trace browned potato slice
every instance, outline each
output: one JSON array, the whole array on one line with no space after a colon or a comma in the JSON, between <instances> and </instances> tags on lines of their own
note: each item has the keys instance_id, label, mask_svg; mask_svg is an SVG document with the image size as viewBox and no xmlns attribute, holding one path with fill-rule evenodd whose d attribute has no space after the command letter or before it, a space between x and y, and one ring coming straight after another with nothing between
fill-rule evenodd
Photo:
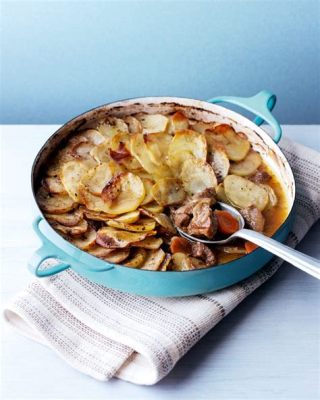
<instances>
[{"instance_id":1,"label":"browned potato slice","mask_svg":"<svg viewBox=\"0 0 320 400\"><path fill-rule=\"evenodd\" d=\"M231 163L230 169L230 173L233 174L241 176L247 176L253 174L258 168L261 165L262 161L261 156L256 152L252 150L247 154L247 155L242 161L236 162Z\"/></svg>"},{"instance_id":2,"label":"browned potato slice","mask_svg":"<svg viewBox=\"0 0 320 400\"><path fill-rule=\"evenodd\" d=\"M170 123L169 130L170 133L174 133L181 130L185 130L189 128L189 121L188 119L182 112L178 111L177 112L170 116L169 119Z\"/></svg>"},{"instance_id":3,"label":"browned potato slice","mask_svg":"<svg viewBox=\"0 0 320 400\"><path fill-rule=\"evenodd\" d=\"M131 172L135 173L139 175L138 172L143 171L144 171L142 167L142 166L137 159L132 156L127 156L129 157L122 158L122 159L118 161L120 165L124 167L127 170Z\"/></svg>"},{"instance_id":4,"label":"browned potato slice","mask_svg":"<svg viewBox=\"0 0 320 400\"><path fill-rule=\"evenodd\" d=\"M169 253L165 253L165 257L161 264L159 268L159 271L165 271L167 270L170 263L172 259L172 257Z\"/></svg>"},{"instance_id":5,"label":"browned potato slice","mask_svg":"<svg viewBox=\"0 0 320 400\"><path fill-rule=\"evenodd\" d=\"M129 130L128 126L123 119L115 117L108 117L107 119L111 125L115 126L116 127L118 131L125 132L129 132Z\"/></svg>"},{"instance_id":6,"label":"browned potato slice","mask_svg":"<svg viewBox=\"0 0 320 400\"><path fill-rule=\"evenodd\" d=\"M112 218L116 217L117 215L102 212L94 211L90 210L84 207L80 209L82 210L84 214L87 219L89 219L97 221L107 221Z\"/></svg>"},{"instance_id":7,"label":"browned potato slice","mask_svg":"<svg viewBox=\"0 0 320 400\"><path fill-rule=\"evenodd\" d=\"M274 191L269 185L265 184L260 184L260 186L264 188L266 191L268 195L268 202L265 208L265 210L267 210L277 205L278 201L278 199Z\"/></svg>"},{"instance_id":8,"label":"browned potato slice","mask_svg":"<svg viewBox=\"0 0 320 400\"><path fill-rule=\"evenodd\" d=\"M138 208L145 196L145 190L142 181L138 176L131 173L124 173L119 176L120 182L120 188L117 197L111 202L104 201L101 197L94 195L88 191L84 185L80 182L80 192L84 203L89 210L107 213L117 215L132 211Z\"/></svg>"},{"instance_id":9,"label":"browned potato slice","mask_svg":"<svg viewBox=\"0 0 320 400\"><path fill-rule=\"evenodd\" d=\"M132 211L138 208L145 196L145 191L143 183L141 179L136 175L129 172L127 173L121 174L120 185L120 190L119 194L115 200L111 204L106 211L112 214L121 214Z\"/></svg>"},{"instance_id":10,"label":"browned potato slice","mask_svg":"<svg viewBox=\"0 0 320 400\"><path fill-rule=\"evenodd\" d=\"M145 190L145 197L142 203L140 204L144 205L152 202L154 199L152 195L152 188L154 184L154 181L151 179L145 178L141 178L143 182Z\"/></svg>"},{"instance_id":11,"label":"browned potato slice","mask_svg":"<svg viewBox=\"0 0 320 400\"><path fill-rule=\"evenodd\" d=\"M164 206L182 203L186 196L186 194L182 187L181 183L178 179L170 178L165 178L157 181L156 184L152 187L151 191L152 195L156 202L162 206Z\"/></svg>"},{"instance_id":12,"label":"browned potato slice","mask_svg":"<svg viewBox=\"0 0 320 400\"><path fill-rule=\"evenodd\" d=\"M169 146L172 139L172 136L166 133L162 132L158 132L156 133L151 133L144 136L144 139L149 156L152 161L159 166L162 166L167 157L168 153Z\"/></svg>"},{"instance_id":13,"label":"browned potato slice","mask_svg":"<svg viewBox=\"0 0 320 400\"><path fill-rule=\"evenodd\" d=\"M146 258L143 263L140 267L140 269L147 270L158 270L164 260L165 256L165 252L160 248L157 250L150 250L148 253Z\"/></svg>"},{"instance_id":14,"label":"browned potato slice","mask_svg":"<svg viewBox=\"0 0 320 400\"><path fill-rule=\"evenodd\" d=\"M88 250L94 248L96 244L96 241L97 233L93 228L89 227L89 228L83 235L76 237L68 237L72 244L73 244L77 247L83 250Z\"/></svg>"},{"instance_id":15,"label":"browned potato slice","mask_svg":"<svg viewBox=\"0 0 320 400\"><path fill-rule=\"evenodd\" d=\"M115 219L107 221L107 225L116 228L132 232L141 232L152 231L155 227L156 224L154 220L149 218L149 219L145 218L139 220L139 224L129 224L115 220Z\"/></svg>"},{"instance_id":16,"label":"browned potato slice","mask_svg":"<svg viewBox=\"0 0 320 400\"><path fill-rule=\"evenodd\" d=\"M148 237L147 238L138 242L135 242L131 244L131 246L136 247L148 249L152 249L154 250L160 248L160 247L163 242L162 238Z\"/></svg>"},{"instance_id":17,"label":"browned potato slice","mask_svg":"<svg viewBox=\"0 0 320 400\"><path fill-rule=\"evenodd\" d=\"M130 252L130 249L116 249L106 256L102 257L104 260L110 263L118 264L125 260L129 256Z\"/></svg>"},{"instance_id":18,"label":"browned potato slice","mask_svg":"<svg viewBox=\"0 0 320 400\"><path fill-rule=\"evenodd\" d=\"M223 124L219 125L214 129L215 133L222 134L228 139L228 143L224 146L229 159L233 161L240 161L244 159L248 153L250 149L250 143L247 139L236 133L230 125Z\"/></svg>"},{"instance_id":19,"label":"browned potato slice","mask_svg":"<svg viewBox=\"0 0 320 400\"><path fill-rule=\"evenodd\" d=\"M97 130L95 129L89 129L82 133L82 136L86 138L88 140L94 145L96 146L99 145L105 141L105 137Z\"/></svg>"},{"instance_id":20,"label":"browned potato slice","mask_svg":"<svg viewBox=\"0 0 320 400\"><path fill-rule=\"evenodd\" d=\"M156 234L156 231L150 231L141 233L133 232L129 232L121 230L116 229L111 227L104 227L98 230L96 241L99 245L106 248L123 248L128 246L132 243L134 243L145 239L146 237L151 236Z\"/></svg>"},{"instance_id":21,"label":"browned potato slice","mask_svg":"<svg viewBox=\"0 0 320 400\"><path fill-rule=\"evenodd\" d=\"M144 140L144 135L139 133L131 136L130 143L130 151L133 156L137 159L142 166L148 173L152 174L157 171L158 166L153 161L150 157L150 155L148 151L147 152L147 147Z\"/></svg>"},{"instance_id":22,"label":"browned potato slice","mask_svg":"<svg viewBox=\"0 0 320 400\"><path fill-rule=\"evenodd\" d=\"M73 201L73 199L66 194L61 194L51 195L44 187L40 187L37 193L36 198L40 208L43 211L50 214L63 214L74 209L77 205L77 203Z\"/></svg>"},{"instance_id":23,"label":"browned potato slice","mask_svg":"<svg viewBox=\"0 0 320 400\"><path fill-rule=\"evenodd\" d=\"M202 134L205 134L207 130L213 130L216 125L215 123L208 123L200 121L192 121L191 124L191 129L192 129Z\"/></svg>"},{"instance_id":24,"label":"browned potato slice","mask_svg":"<svg viewBox=\"0 0 320 400\"><path fill-rule=\"evenodd\" d=\"M113 249L107 249L98 245L96 245L87 251L92 255L99 258L103 258L107 256L115 250Z\"/></svg>"},{"instance_id":25,"label":"browned potato slice","mask_svg":"<svg viewBox=\"0 0 320 400\"><path fill-rule=\"evenodd\" d=\"M129 132L128 126L122 119L114 117L107 117L104 122L100 122L97 127L96 130L104 136L104 137L109 138L113 137L114 135L120 131L123 132Z\"/></svg>"},{"instance_id":26,"label":"browned potato slice","mask_svg":"<svg viewBox=\"0 0 320 400\"><path fill-rule=\"evenodd\" d=\"M113 136L109 141L109 146L110 150L115 151L117 151L121 145L122 143L124 146L127 150L128 154L131 154L129 153L130 143L130 134L127 132L119 132Z\"/></svg>"},{"instance_id":27,"label":"browned potato slice","mask_svg":"<svg viewBox=\"0 0 320 400\"><path fill-rule=\"evenodd\" d=\"M103 163L94 168L90 169L82 176L81 180L81 184L85 186L85 189L89 191L93 195L99 196L106 185L112 178L117 171L116 164L112 162Z\"/></svg>"},{"instance_id":28,"label":"browned potato slice","mask_svg":"<svg viewBox=\"0 0 320 400\"><path fill-rule=\"evenodd\" d=\"M65 194L67 193L63 185L59 176L49 176L45 178L44 178L42 182L43 185L48 191L49 192L53 194Z\"/></svg>"},{"instance_id":29,"label":"browned potato slice","mask_svg":"<svg viewBox=\"0 0 320 400\"><path fill-rule=\"evenodd\" d=\"M201 192L208 188L215 188L217 185L217 180L214 172L212 168L208 163L198 159L193 158L189 158L185 160L182 166L180 177L183 183L183 187L186 192L191 195Z\"/></svg>"},{"instance_id":30,"label":"browned potato slice","mask_svg":"<svg viewBox=\"0 0 320 400\"><path fill-rule=\"evenodd\" d=\"M114 126L107 122L104 122L97 125L96 130L106 138L108 139L113 137L115 134L119 132L119 129L115 126Z\"/></svg>"},{"instance_id":31,"label":"browned potato slice","mask_svg":"<svg viewBox=\"0 0 320 400\"><path fill-rule=\"evenodd\" d=\"M186 271L190 270L195 269L191 262L189 255L188 257L185 253L181 253L177 252L179 253L174 253L172 256L173 265L172 266L172 270L177 271Z\"/></svg>"},{"instance_id":32,"label":"browned potato slice","mask_svg":"<svg viewBox=\"0 0 320 400\"><path fill-rule=\"evenodd\" d=\"M134 133L142 133L142 126L139 120L136 118L132 116L128 116L124 118L125 123L128 125L129 131L131 134Z\"/></svg>"},{"instance_id":33,"label":"browned potato slice","mask_svg":"<svg viewBox=\"0 0 320 400\"><path fill-rule=\"evenodd\" d=\"M94 159L97 163L106 163L110 161L111 159L109 152L109 141L108 139L96 146L94 146L90 152L90 154Z\"/></svg>"},{"instance_id":34,"label":"browned potato slice","mask_svg":"<svg viewBox=\"0 0 320 400\"><path fill-rule=\"evenodd\" d=\"M134 210L136 211L129 212L121 215L114 219L116 221L125 223L130 224L135 222L139 220L140 215L140 211L138 210Z\"/></svg>"},{"instance_id":35,"label":"browned potato slice","mask_svg":"<svg viewBox=\"0 0 320 400\"><path fill-rule=\"evenodd\" d=\"M138 116L143 129L143 133L146 134L158 132L166 132L168 127L169 121L169 119L165 116L161 114L143 114Z\"/></svg>"},{"instance_id":36,"label":"browned potato slice","mask_svg":"<svg viewBox=\"0 0 320 400\"><path fill-rule=\"evenodd\" d=\"M147 255L147 251L145 249L141 248L138 248L134 250L133 257L129 258L124 264L125 266L135 268L139 267L144 261Z\"/></svg>"},{"instance_id":37,"label":"browned potato slice","mask_svg":"<svg viewBox=\"0 0 320 400\"><path fill-rule=\"evenodd\" d=\"M86 220L82 220L78 225L72 226L66 226L59 223L57 221L51 220L50 222L52 227L57 230L65 234L70 234L71 236L75 236L80 235L84 233L88 230L88 224Z\"/></svg>"},{"instance_id":38,"label":"browned potato slice","mask_svg":"<svg viewBox=\"0 0 320 400\"><path fill-rule=\"evenodd\" d=\"M65 188L69 195L74 201L79 202L81 201L81 198L79 190L79 185L80 181L87 171L87 166L80 161L70 161L63 165L62 170L61 176L61 180Z\"/></svg>"},{"instance_id":39,"label":"browned potato slice","mask_svg":"<svg viewBox=\"0 0 320 400\"><path fill-rule=\"evenodd\" d=\"M209 154L209 163L210 163L219 182L222 182L224 179L228 174L230 166L230 163L225 151L221 149L218 148Z\"/></svg>"},{"instance_id":40,"label":"browned potato slice","mask_svg":"<svg viewBox=\"0 0 320 400\"><path fill-rule=\"evenodd\" d=\"M94 148L94 144L88 141L79 141L79 142L72 146L71 153L74 158L81 160L85 160L90 159L92 158L90 154L91 150Z\"/></svg>"},{"instance_id":41,"label":"browned potato slice","mask_svg":"<svg viewBox=\"0 0 320 400\"><path fill-rule=\"evenodd\" d=\"M144 209L154 213L159 213L163 212L164 208L164 207L161 206L154 201L153 202L146 204L143 205L143 207Z\"/></svg>"},{"instance_id":42,"label":"browned potato slice","mask_svg":"<svg viewBox=\"0 0 320 400\"><path fill-rule=\"evenodd\" d=\"M183 163L187 158L195 158L204 162L206 161L207 155L207 145L206 141L205 136L194 131L190 130L185 130L176 132L169 146L168 155L168 163L173 169L178 171Z\"/></svg>"},{"instance_id":43,"label":"browned potato slice","mask_svg":"<svg viewBox=\"0 0 320 400\"><path fill-rule=\"evenodd\" d=\"M45 214L46 219L50 221L54 221L65 226L71 227L79 224L83 218L83 212L80 210L75 210L77 211L71 213L57 214Z\"/></svg>"},{"instance_id":44,"label":"browned potato slice","mask_svg":"<svg viewBox=\"0 0 320 400\"><path fill-rule=\"evenodd\" d=\"M225 193L224 187L223 183L220 183L216 188L216 192L217 198L218 200L224 203L231 204Z\"/></svg>"},{"instance_id":45,"label":"browned potato slice","mask_svg":"<svg viewBox=\"0 0 320 400\"><path fill-rule=\"evenodd\" d=\"M256 184L245 178L235 175L228 175L224 181L224 187L225 193L228 199L236 206L240 208L246 208L251 206L255 206L261 211L265 208L268 203L269 199L268 193L264 188Z\"/></svg>"},{"instance_id":46,"label":"browned potato slice","mask_svg":"<svg viewBox=\"0 0 320 400\"><path fill-rule=\"evenodd\" d=\"M148 216L153 219L161 226L162 226L167 233L174 234L176 233L176 230L171 221L171 220L166 214L162 213L154 213L148 210L142 208L141 211L141 213Z\"/></svg>"}]
</instances>

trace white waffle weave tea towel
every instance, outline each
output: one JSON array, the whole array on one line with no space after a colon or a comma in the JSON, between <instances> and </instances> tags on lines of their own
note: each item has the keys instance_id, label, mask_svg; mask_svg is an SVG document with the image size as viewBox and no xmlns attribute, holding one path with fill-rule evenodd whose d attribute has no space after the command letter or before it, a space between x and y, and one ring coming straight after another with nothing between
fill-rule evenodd
<instances>
[{"instance_id":1,"label":"white waffle weave tea towel","mask_svg":"<svg viewBox=\"0 0 320 400\"><path fill-rule=\"evenodd\" d=\"M123 293L92 283L71 271L66 271L50 278L36 279L5 308L4 315L7 322L24 334L50 347L72 366L82 372L100 380L108 380L114 376L137 384L151 385L156 383L169 373L177 362L189 349L251 293L273 275L282 263L280 259L275 259L259 272L244 281L229 288L210 294L181 298L150 298ZM292 246L296 245L320 216L320 155L314 151L285 139L280 144L293 170L297 184L296 215L294 227L287 242Z\"/></svg>"}]
</instances>

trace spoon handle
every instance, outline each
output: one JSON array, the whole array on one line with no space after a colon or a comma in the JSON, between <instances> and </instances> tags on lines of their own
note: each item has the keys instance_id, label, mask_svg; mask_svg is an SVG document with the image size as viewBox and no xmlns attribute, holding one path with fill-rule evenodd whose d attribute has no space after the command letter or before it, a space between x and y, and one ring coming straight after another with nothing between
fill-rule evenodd
<instances>
[{"instance_id":1,"label":"spoon handle","mask_svg":"<svg viewBox=\"0 0 320 400\"><path fill-rule=\"evenodd\" d=\"M246 229L242 229L233 235L250 241L279 257L293 265L303 271L316 278L320 279L320 261L314 258L304 254L285 245L258 232Z\"/></svg>"}]
</instances>

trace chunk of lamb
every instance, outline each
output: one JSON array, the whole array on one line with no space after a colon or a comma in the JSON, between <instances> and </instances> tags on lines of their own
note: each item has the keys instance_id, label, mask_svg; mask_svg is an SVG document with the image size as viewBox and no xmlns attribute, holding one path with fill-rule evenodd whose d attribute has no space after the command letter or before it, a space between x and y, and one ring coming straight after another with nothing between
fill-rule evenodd
<instances>
[{"instance_id":1,"label":"chunk of lamb","mask_svg":"<svg viewBox=\"0 0 320 400\"><path fill-rule=\"evenodd\" d=\"M192 214L193 212L193 217L187 229L188 233L193 236L203 236L212 239L215 235L217 231L217 220L215 215L214 215L210 205L208 202L202 200L197 203L193 209Z\"/></svg>"},{"instance_id":2,"label":"chunk of lamb","mask_svg":"<svg viewBox=\"0 0 320 400\"><path fill-rule=\"evenodd\" d=\"M272 176L265 171L257 170L253 175L249 176L249 180L250 180L255 183L266 183L270 181L271 177Z\"/></svg>"},{"instance_id":3,"label":"chunk of lamb","mask_svg":"<svg viewBox=\"0 0 320 400\"><path fill-rule=\"evenodd\" d=\"M245 221L249 226L252 229L259 232L262 232L264 228L265 223L265 219L261 211L254 206L251 206L240 210L240 212L243 217Z\"/></svg>"},{"instance_id":4,"label":"chunk of lamb","mask_svg":"<svg viewBox=\"0 0 320 400\"><path fill-rule=\"evenodd\" d=\"M172 254L177 253L183 253L189 256L191 256L201 260L205 263L205 267L206 266L216 265L217 259L213 251L209 247L202 243L198 242L195 243L181 237L174 236L171 240L170 245L170 249Z\"/></svg>"},{"instance_id":5,"label":"chunk of lamb","mask_svg":"<svg viewBox=\"0 0 320 400\"><path fill-rule=\"evenodd\" d=\"M200 242L195 242L197 243L192 243L192 251L191 255L194 257L199 258L205 262L206 266L211 266L216 264L217 260L217 259L214 253L209 247L204 244Z\"/></svg>"}]
</instances>

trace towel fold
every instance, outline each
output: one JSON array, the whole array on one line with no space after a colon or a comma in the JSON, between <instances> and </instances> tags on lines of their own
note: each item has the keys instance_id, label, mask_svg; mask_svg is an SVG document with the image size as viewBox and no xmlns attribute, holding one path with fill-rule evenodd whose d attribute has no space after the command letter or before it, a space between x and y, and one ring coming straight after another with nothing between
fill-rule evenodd
<instances>
[{"instance_id":1,"label":"towel fold","mask_svg":"<svg viewBox=\"0 0 320 400\"><path fill-rule=\"evenodd\" d=\"M258 287L274 274L282 263L281 259L274 259L265 267L249 278L231 287L209 294L178 298L165 298L143 297L112 290L91 282L70 270L48 278L36 279L22 292L17 295L4 310L4 318L21 333L50 347L74 368L99 380L108 380L114 376L137 384L151 385L156 383L169 373L180 358L211 329ZM288 244L294 248L320 216L320 157L319 153L283 138L280 146L292 167L296 182L297 190L294 227L288 238Z\"/></svg>"}]
</instances>

